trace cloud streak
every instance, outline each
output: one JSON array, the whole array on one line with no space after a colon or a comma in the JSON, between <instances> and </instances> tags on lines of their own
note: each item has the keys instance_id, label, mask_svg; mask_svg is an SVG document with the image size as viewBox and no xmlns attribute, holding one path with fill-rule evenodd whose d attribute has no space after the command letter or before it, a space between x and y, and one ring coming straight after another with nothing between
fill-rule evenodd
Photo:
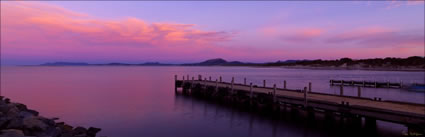
<instances>
[{"instance_id":1,"label":"cloud streak","mask_svg":"<svg viewBox=\"0 0 425 137\"><path fill-rule=\"evenodd\" d=\"M369 28L365 29L355 30L349 31L329 38L325 41L329 43L340 44L353 44L365 47L379 48L380 47L392 47L396 48L407 47L413 47L424 46L424 42L425 40L423 32L413 32L409 31L405 32L388 29L382 28Z\"/></svg>"}]
</instances>

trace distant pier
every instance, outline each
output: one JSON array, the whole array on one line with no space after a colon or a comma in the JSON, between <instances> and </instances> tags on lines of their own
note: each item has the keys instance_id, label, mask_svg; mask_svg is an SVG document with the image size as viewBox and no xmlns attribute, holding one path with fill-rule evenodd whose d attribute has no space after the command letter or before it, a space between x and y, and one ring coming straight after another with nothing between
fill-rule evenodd
<instances>
[{"instance_id":1,"label":"distant pier","mask_svg":"<svg viewBox=\"0 0 425 137\"><path fill-rule=\"evenodd\" d=\"M388 82L369 81L363 81L345 80L330 80L329 82L331 86L357 86L364 87L381 88L403 88L403 84L402 82L396 83L391 82L387 81Z\"/></svg>"},{"instance_id":2,"label":"distant pier","mask_svg":"<svg viewBox=\"0 0 425 137\"><path fill-rule=\"evenodd\" d=\"M277 112L288 109L292 111L303 111L313 118L315 113L324 113L326 117L332 117L337 116L351 120L361 124L365 120L365 124L376 123L376 120L380 120L404 125L408 127L409 133L425 133L425 105L412 103L403 102L387 101L380 98L366 98L361 96L361 88L358 86L357 97L345 96L342 86L339 95L328 94L313 92L311 82L304 89L296 90L286 89L286 81L283 81L283 85L279 85L280 89L275 83L272 87L266 87L266 79L261 87L246 82L246 78L244 78L244 83L235 83L234 78L229 82L223 82L221 75L219 79L211 80L211 77L203 79L199 74L197 78L186 76L179 80L176 74L175 79L175 92L181 91L183 94L227 101L234 103L242 104L248 107L260 109L267 108L273 112ZM391 82L389 85L394 87L401 86ZM383 84L373 83L377 88ZM352 81L350 82L358 85L360 83ZM345 84L347 82L343 81L339 83Z\"/></svg>"}]
</instances>

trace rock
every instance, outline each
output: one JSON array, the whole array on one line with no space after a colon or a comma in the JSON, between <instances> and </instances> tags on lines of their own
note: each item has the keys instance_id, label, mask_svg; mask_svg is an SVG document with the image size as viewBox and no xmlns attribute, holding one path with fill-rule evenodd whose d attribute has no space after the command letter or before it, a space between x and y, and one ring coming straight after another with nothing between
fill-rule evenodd
<instances>
[{"instance_id":1,"label":"rock","mask_svg":"<svg viewBox=\"0 0 425 137\"><path fill-rule=\"evenodd\" d=\"M40 116L40 120L41 120L46 124L50 126L55 126L56 124L54 120L41 117Z\"/></svg>"},{"instance_id":2,"label":"rock","mask_svg":"<svg viewBox=\"0 0 425 137\"><path fill-rule=\"evenodd\" d=\"M65 122L60 122L56 124L58 128L59 127L63 133L72 133L73 129L73 127L64 123Z\"/></svg>"},{"instance_id":3,"label":"rock","mask_svg":"<svg viewBox=\"0 0 425 137\"><path fill-rule=\"evenodd\" d=\"M26 111L33 114L34 116L38 116L39 114L40 113L34 110L28 109Z\"/></svg>"},{"instance_id":4,"label":"rock","mask_svg":"<svg viewBox=\"0 0 425 137\"><path fill-rule=\"evenodd\" d=\"M14 129L8 129L6 130L1 130L0 133L1 131L0 137L25 137L24 133L20 130Z\"/></svg>"},{"instance_id":5,"label":"rock","mask_svg":"<svg viewBox=\"0 0 425 137\"><path fill-rule=\"evenodd\" d=\"M23 111L27 110L27 106L23 104L17 103L15 103L15 105L19 110Z\"/></svg>"},{"instance_id":6,"label":"rock","mask_svg":"<svg viewBox=\"0 0 425 137\"><path fill-rule=\"evenodd\" d=\"M49 127L48 129L44 131L35 132L34 131L32 135L34 135L38 137L57 137L61 135L61 131L60 128L56 127Z\"/></svg>"},{"instance_id":7,"label":"rock","mask_svg":"<svg viewBox=\"0 0 425 137\"><path fill-rule=\"evenodd\" d=\"M87 136L90 137L95 137L98 132L102 130L100 128L90 127L89 128L87 132Z\"/></svg>"},{"instance_id":8,"label":"rock","mask_svg":"<svg viewBox=\"0 0 425 137\"><path fill-rule=\"evenodd\" d=\"M19 116L19 112L20 112L18 108L13 105L9 104L8 107L7 116L10 117L15 118L13 117L18 117Z\"/></svg>"},{"instance_id":9,"label":"rock","mask_svg":"<svg viewBox=\"0 0 425 137\"><path fill-rule=\"evenodd\" d=\"M23 126L23 121L22 119L14 118L12 119L11 119L6 127L6 128L11 129L21 129L25 126Z\"/></svg>"},{"instance_id":10,"label":"rock","mask_svg":"<svg viewBox=\"0 0 425 137\"><path fill-rule=\"evenodd\" d=\"M43 122L43 121L38 118L40 117L33 116L31 117L27 117L23 119L23 124L25 128L27 128L37 130L41 130L43 131L47 129L48 127L48 125Z\"/></svg>"},{"instance_id":11,"label":"rock","mask_svg":"<svg viewBox=\"0 0 425 137\"><path fill-rule=\"evenodd\" d=\"M26 105L18 103L11 103L9 98L3 99L0 95L0 137L95 137L96 135L101 129L99 128L90 127L89 129L82 127L76 127L75 129L71 126L61 122L56 123L55 120L58 120L58 118L46 118L38 115L40 113L34 110L28 109Z\"/></svg>"},{"instance_id":12,"label":"rock","mask_svg":"<svg viewBox=\"0 0 425 137\"><path fill-rule=\"evenodd\" d=\"M7 98L3 101L7 104L9 104L10 103L10 99L8 98Z\"/></svg>"},{"instance_id":13,"label":"rock","mask_svg":"<svg viewBox=\"0 0 425 137\"><path fill-rule=\"evenodd\" d=\"M73 131L73 135L83 135L84 134L85 135L87 131L88 130L82 127L76 127Z\"/></svg>"},{"instance_id":14,"label":"rock","mask_svg":"<svg viewBox=\"0 0 425 137\"><path fill-rule=\"evenodd\" d=\"M20 118L33 117L34 115L32 113L25 111L20 111L18 115Z\"/></svg>"}]
</instances>

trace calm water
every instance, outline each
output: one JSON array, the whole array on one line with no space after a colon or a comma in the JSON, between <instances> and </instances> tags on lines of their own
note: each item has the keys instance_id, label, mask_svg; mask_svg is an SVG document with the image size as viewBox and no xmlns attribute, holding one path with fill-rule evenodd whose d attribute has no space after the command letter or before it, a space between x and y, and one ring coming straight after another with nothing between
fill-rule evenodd
<instances>
[{"instance_id":1,"label":"calm water","mask_svg":"<svg viewBox=\"0 0 425 137\"><path fill-rule=\"evenodd\" d=\"M158 137L171 137L178 136L193 137L204 136L208 137L227 136L239 137L252 136L266 137L271 136L309 136L313 137L330 136L345 136L351 133L358 133L359 130L344 129L345 134L334 132L340 125L331 129L318 125L307 125L300 124L302 120L292 120L291 118L273 119L231 108L226 106L174 94L174 74L179 75L179 80L184 75L194 76L200 74L204 76L211 76L215 79L222 75L224 81L230 81L233 75L237 83L242 83L244 77L255 84L262 85L262 80L267 79L267 86L271 86L275 83L283 87L283 80L287 80L288 88L295 89L300 89L312 82L313 86L313 92L320 92L332 94L339 94L339 88L329 86L329 79L366 80L388 81L410 83L424 83L424 72L400 72L344 70L314 70L271 68L227 67L3 67L1 74L1 95L6 96L17 102L27 104L29 108L37 110L43 115L49 117L59 117L61 121L76 125L100 127L104 130L99 134L111 137L137 137L141 136ZM369 97L380 97L385 100L407 101L417 103L424 103L424 93L397 89L379 89L367 88L362 91L362 96ZM378 122L378 128L372 136L401 136L406 129L404 126L385 122ZM344 93L352 96L356 95L356 89L346 87Z\"/></svg>"}]
</instances>

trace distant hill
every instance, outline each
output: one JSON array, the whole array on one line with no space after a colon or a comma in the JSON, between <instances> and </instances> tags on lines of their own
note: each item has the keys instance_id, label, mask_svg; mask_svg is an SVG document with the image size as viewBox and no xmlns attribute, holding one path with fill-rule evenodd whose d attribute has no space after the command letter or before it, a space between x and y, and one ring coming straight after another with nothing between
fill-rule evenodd
<instances>
[{"instance_id":1,"label":"distant hill","mask_svg":"<svg viewBox=\"0 0 425 137\"><path fill-rule=\"evenodd\" d=\"M171 66L175 64L162 64L158 62L149 62L138 64L120 63L115 63L97 64L92 64L76 62L55 62L51 63L48 63L40 64L40 66Z\"/></svg>"},{"instance_id":2,"label":"distant hill","mask_svg":"<svg viewBox=\"0 0 425 137\"><path fill-rule=\"evenodd\" d=\"M40 65L43 66L86 66L91 64L79 62L53 62L51 63L45 63Z\"/></svg>"},{"instance_id":3,"label":"distant hill","mask_svg":"<svg viewBox=\"0 0 425 137\"><path fill-rule=\"evenodd\" d=\"M279 66L295 68L312 68L312 69L316 68L327 69L353 69L376 70L410 70L414 71L419 70L425 70L425 57L414 56L406 58L393 58L389 57L385 58L363 59L358 59L344 58L333 60L305 60L285 62L278 62L261 64L260 66Z\"/></svg>"},{"instance_id":4,"label":"distant hill","mask_svg":"<svg viewBox=\"0 0 425 137\"><path fill-rule=\"evenodd\" d=\"M181 65L188 66L238 66L249 65L253 63L245 63L237 61L233 61L229 62L221 58L217 58L215 59L210 59L199 63L183 64Z\"/></svg>"}]
</instances>

